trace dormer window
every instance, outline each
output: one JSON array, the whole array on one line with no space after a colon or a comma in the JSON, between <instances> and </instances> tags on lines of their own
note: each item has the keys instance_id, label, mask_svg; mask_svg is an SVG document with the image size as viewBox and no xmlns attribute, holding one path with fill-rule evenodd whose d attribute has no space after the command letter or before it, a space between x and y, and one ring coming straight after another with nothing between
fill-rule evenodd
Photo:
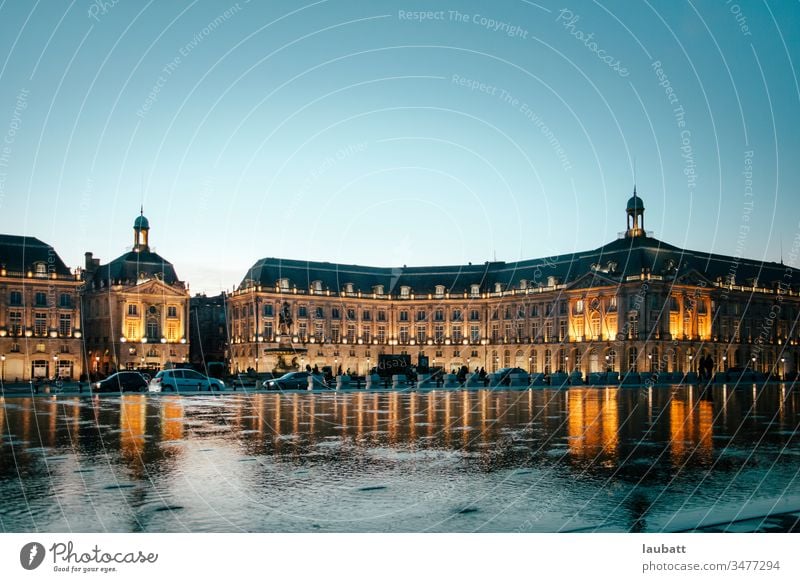
<instances>
[{"instance_id":1,"label":"dormer window","mask_svg":"<svg viewBox=\"0 0 800 582\"><path fill-rule=\"evenodd\" d=\"M322 280L312 281L312 287L313 291L317 293L321 293L323 289L322 288Z\"/></svg>"},{"instance_id":2,"label":"dormer window","mask_svg":"<svg viewBox=\"0 0 800 582\"><path fill-rule=\"evenodd\" d=\"M354 288L353 283L345 283L344 285L344 289L345 293L352 293L354 292L353 289Z\"/></svg>"},{"instance_id":3,"label":"dormer window","mask_svg":"<svg viewBox=\"0 0 800 582\"><path fill-rule=\"evenodd\" d=\"M480 285L478 284L472 284L470 287L470 294L472 297L476 297L480 295Z\"/></svg>"},{"instance_id":4,"label":"dormer window","mask_svg":"<svg viewBox=\"0 0 800 582\"><path fill-rule=\"evenodd\" d=\"M526 290L528 287L528 282L526 279L522 279L521 281L520 279L520 287L519 285L520 290Z\"/></svg>"},{"instance_id":5,"label":"dormer window","mask_svg":"<svg viewBox=\"0 0 800 582\"><path fill-rule=\"evenodd\" d=\"M445 286L443 285L436 285L435 288L435 295L438 299L439 298L443 297L445 293Z\"/></svg>"},{"instance_id":6,"label":"dormer window","mask_svg":"<svg viewBox=\"0 0 800 582\"><path fill-rule=\"evenodd\" d=\"M290 287L290 283L288 278L280 278L278 282L278 286L281 291L288 291Z\"/></svg>"},{"instance_id":7,"label":"dormer window","mask_svg":"<svg viewBox=\"0 0 800 582\"><path fill-rule=\"evenodd\" d=\"M384 285L375 285L373 288L373 292L377 295L384 295Z\"/></svg>"},{"instance_id":8,"label":"dormer window","mask_svg":"<svg viewBox=\"0 0 800 582\"><path fill-rule=\"evenodd\" d=\"M47 273L46 264L43 262L37 262L34 266L34 273L36 277L46 277Z\"/></svg>"},{"instance_id":9,"label":"dormer window","mask_svg":"<svg viewBox=\"0 0 800 582\"><path fill-rule=\"evenodd\" d=\"M401 298L406 298L410 297L411 293L411 287L409 286L401 286L400 293Z\"/></svg>"},{"instance_id":10,"label":"dormer window","mask_svg":"<svg viewBox=\"0 0 800 582\"><path fill-rule=\"evenodd\" d=\"M553 276L548 276L547 279L547 286L552 287L558 285L559 281L557 277Z\"/></svg>"},{"instance_id":11,"label":"dormer window","mask_svg":"<svg viewBox=\"0 0 800 582\"><path fill-rule=\"evenodd\" d=\"M502 288L502 284L498 282L494 284L494 292L497 293L501 293L503 289Z\"/></svg>"}]
</instances>

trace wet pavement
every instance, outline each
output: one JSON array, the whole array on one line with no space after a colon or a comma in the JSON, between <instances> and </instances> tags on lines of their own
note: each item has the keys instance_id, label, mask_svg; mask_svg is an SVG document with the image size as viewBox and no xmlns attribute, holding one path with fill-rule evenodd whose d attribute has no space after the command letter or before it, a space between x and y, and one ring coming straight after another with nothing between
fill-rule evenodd
<instances>
[{"instance_id":1,"label":"wet pavement","mask_svg":"<svg viewBox=\"0 0 800 582\"><path fill-rule=\"evenodd\" d=\"M712 387L576 387L553 389L387 392L139 394L93 396L70 393L36 396L8 393L0 401L0 531L202 531L225 532L359 531L372 532L428 531L543 532L574 531L797 531L800 512L800 392L791 383Z\"/></svg>"}]
</instances>

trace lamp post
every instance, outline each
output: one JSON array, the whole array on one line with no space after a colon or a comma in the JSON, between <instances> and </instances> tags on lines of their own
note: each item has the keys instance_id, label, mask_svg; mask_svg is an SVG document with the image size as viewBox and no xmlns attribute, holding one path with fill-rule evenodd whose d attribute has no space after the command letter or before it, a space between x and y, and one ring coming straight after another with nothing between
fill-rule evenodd
<instances>
[{"instance_id":1,"label":"lamp post","mask_svg":"<svg viewBox=\"0 0 800 582\"><path fill-rule=\"evenodd\" d=\"M569 374L569 356L565 356L564 361L565 359L565 373Z\"/></svg>"},{"instance_id":2,"label":"lamp post","mask_svg":"<svg viewBox=\"0 0 800 582\"><path fill-rule=\"evenodd\" d=\"M648 354L647 356L649 361L649 370L652 374L653 370L652 355L652 354Z\"/></svg>"},{"instance_id":3,"label":"lamp post","mask_svg":"<svg viewBox=\"0 0 800 582\"><path fill-rule=\"evenodd\" d=\"M532 374L532 356L529 356L529 375Z\"/></svg>"},{"instance_id":4,"label":"lamp post","mask_svg":"<svg viewBox=\"0 0 800 582\"><path fill-rule=\"evenodd\" d=\"M99 375L99 365L100 357L101 356L97 355L95 357L95 372L96 376Z\"/></svg>"},{"instance_id":5,"label":"lamp post","mask_svg":"<svg viewBox=\"0 0 800 582\"><path fill-rule=\"evenodd\" d=\"M54 354L53 357L54 364L53 377L54 379L58 378L58 360L59 358L57 354Z\"/></svg>"},{"instance_id":6,"label":"lamp post","mask_svg":"<svg viewBox=\"0 0 800 582\"><path fill-rule=\"evenodd\" d=\"M606 364L606 372L612 371L610 369L610 357L607 353L605 356Z\"/></svg>"},{"instance_id":7,"label":"lamp post","mask_svg":"<svg viewBox=\"0 0 800 582\"><path fill-rule=\"evenodd\" d=\"M6 356L3 354L1 355L0 356L0 385L3 385L5 381L4 373Z\"/></svg>"},{"instance_id":8,"label":"lamp post","mask_svg":"<svg viewBox=\"0 0 800 582\"><path fill-rule=\"evenodd\" d=\"M786 370L785 363L786 359L785 357L781 357L782 371L781 369L782 380L786 380Z\"/></svg>"},{"instance_id":9,"label":"lamp post","mask_svg":"<svg viewBox=\"0 0 800 582\"><path fill-rule=\"evenodd\" d=\"M255 371L257 375L259 371L259 357L257 356L255 356Z\"/></svg>"}]
</instances>

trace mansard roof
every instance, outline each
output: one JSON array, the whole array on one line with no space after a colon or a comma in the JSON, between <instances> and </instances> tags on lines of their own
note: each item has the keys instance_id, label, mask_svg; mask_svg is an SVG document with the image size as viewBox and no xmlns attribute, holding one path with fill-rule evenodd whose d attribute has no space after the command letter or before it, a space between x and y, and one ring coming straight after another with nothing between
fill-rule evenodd
<instances>
[{"instance_id":1,"label":"mansard roof","mask_svg":"<svg viewBox=\"0 0 800 582\"><path fill-rule=\"evenodd\" d=\"M55 251L52 246L34 237L0 234L0 268L5 268L8 272L25 276L29 271L34 272L36 263L45 263L49 275L54 272L59 276L72 276L71 271Z\"/></svg>"},{"instance_id":2,"label":"mansard roof","mask_svg":"<svg viewBox=\"0 0 800 582\"><path fill-rule=\"evenodd\" d=\"M131 251L124 254L105 265L100 265L94 273L92 278L96 286L106 286L116 284L131 284L142 278L157 278L172 286L179 281L173 265L155 252L145 251Z\"/></svg>"},{"instance_id":3,"label":"mansard roof","mask_svg":"<svg viewBox=\"0 0 800 582\"><path fill-rule=\"evenodd\" d=\"M781 264L682 249L651 237L641 236L617 239L596 249L550 257L512 262L488 262L481 264L421 267L377 267L275 258L264 258L254 264L242 280L240 289L255 284L273 288L280 279L289 279L290 285L306 290L319 280L323 289L335 292L345 291L348 283L355 292L372 293L375 286L382 285L386 294L399 294L401 287L408 286L416 294L436 293L436 286L444 286L449 293L469 292L471 285L478 284L481 291L494 291L498 283L502 289L521 288L523 280L530 287L571 284L588 274L596 273L599 285L624 281L627 277L648 273L672 280L694 271L711 282L731 282L736 285L774 287L780 283L797 288L800 283L800 271Z\"/></svg>"}]
</instances>

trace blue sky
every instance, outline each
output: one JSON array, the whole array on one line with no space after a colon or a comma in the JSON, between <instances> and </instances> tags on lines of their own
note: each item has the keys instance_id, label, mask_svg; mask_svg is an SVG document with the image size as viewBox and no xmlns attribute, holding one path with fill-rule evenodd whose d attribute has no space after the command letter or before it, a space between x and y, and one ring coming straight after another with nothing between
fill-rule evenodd
<instances>
[{"instance_id":1,"label":"blue sky","mask_svg":"<svg viewBox=\"0 0 800 582\"><path fill-rule=\"evenodd\" d=\"M447 2L150 2L77 0L73 2L0 2L0 232L34 235L52 244L70 266L81 266L85 250L110 261L132 244L132 224L142 202L151 225L151 242L195 291L214 293L237 284L250 264L265 256L391 266L444 264L532 258L594 248L614 239L625 227L624 208L635 180L646 207L645 226L662 240L688 248L769 260L788 259L791 242L800 232L800 115L797 64L800 60L800 5L796 2Z\"/></svg>"}]
</instances>

